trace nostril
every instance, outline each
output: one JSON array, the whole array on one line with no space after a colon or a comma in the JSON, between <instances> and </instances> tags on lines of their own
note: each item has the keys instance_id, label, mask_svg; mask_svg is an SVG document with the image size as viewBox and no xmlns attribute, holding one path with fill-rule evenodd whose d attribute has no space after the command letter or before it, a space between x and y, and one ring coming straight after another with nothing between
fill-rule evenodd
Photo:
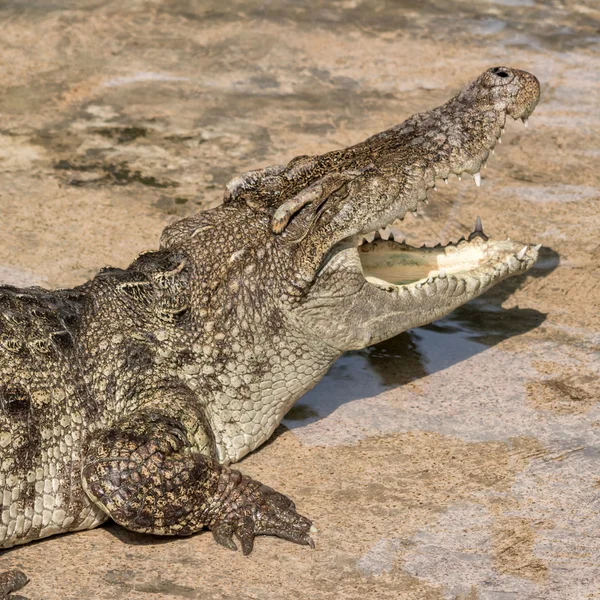
<instances>
[{"instance_id":1,"label":"nostril","mask_svg":"<svg viewBox=\"0 0 600 600\"><path fill-rule=\"evenodd\" d=\"M500 77L505 78L509 77L509 74L503 69L499 67L496 67L492 69L492 72L496 75Z\"/></svg>"}]
</instances>

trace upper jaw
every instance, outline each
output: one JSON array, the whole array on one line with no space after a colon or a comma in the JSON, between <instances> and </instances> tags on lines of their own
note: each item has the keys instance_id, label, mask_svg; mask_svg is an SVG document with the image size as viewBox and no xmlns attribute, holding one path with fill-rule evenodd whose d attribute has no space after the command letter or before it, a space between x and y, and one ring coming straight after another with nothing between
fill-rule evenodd
<instances>
[{"instance_id":1,"label":"upper jaw","mask_svg":"<svg viewBox=\"0 0 600 600\"><path fill-rule=\"evenodd\" d=\"M486 168L489 155L495 153L496 144L502 144L502 136L505 130L505 114L500 114L495 122L490 125L487 135L482 137L479 145L472 154L465 156L459 161L445 160L433 161L426 167L420 169L419 177L414 178L413 189L403 196L400 202L395 202L360 226L357 233L364 235L382 229L390 227L395 220L403 220L407 213L411 211L416 217L419 206L428 203L428 194L431 189L437 190L437 184L441 182L447 185L450 176L455 174L459 181L465 176L479 187L482 183L481 170ZM521 118L525 127L528 127L528 120L526 116ZM531 114L533 108L527 112L521 114Z\"/></svg>"},{"instance_id":2,"label":"upper jaw","mask_svg":"<svg viewBox=\"0 0 600 600\"><path fill-rule=\"evenodd\" d=\"M300 157L284 168L276 180L287 182L290 191L283 202L278 205L271 220L271 230L276 235L281 235L283 243L293 245L301 250L303 275L308 281L321 268L329 250L342 241L386 227L410 212L416 213L419 205L427 202L429 192L440 179L447 183L449 175L468 175L477 186L481 185L481 170L501 139L507 116L526 119L539 100L539 84L533 75L516 70L502 67L488 70L445 104L424 113L416 114L401 124L376 135L353 147L315 157Z\"/></svg>"},{"instance_id":3,"label":"upper jaw","mask_svg":"<svg viewBox=\"0 0 600 600\"><path fill-rule=\"evenodd\" d=\"M415 211L419 203L427 200L427 193L439 179L445 180L453 173L460 177L465 173L471 175L478 186L481 181L480 171L496 144L500 142L507 115L526 121L539 99L539 84L533 75L516 69L498 67L487 71L462 89L460 93L445 104L427 112L414 115L402 123L349 148L334 151L315 157L298 157L286 165L246 174L241 190L263 181L265 189L262 194L276 200L270 223L271 232L295 243L305 238L310 227L313 237L320 235L335 243L350 235L383 227L410 211ZM290 226L301 231L290 233ZM300 213L301 219L294 219Z\"/></svg>"},{"instance_id":4,"label":"upper jaw","mask_svg":"<svg viewBox=\"0 0 600 600\"><path fill-rule=\"evenodd\" d=\"M521 119L526 127L530 116L539 101L540 87L537 77L527 72L506 67L496 67L485 72L477 79L469 84L454 98L445 104L426 113L418 114L389 131L370 138L377 153L379 140L383 140L381 164L375 160L374 171L378 170L392 179L398 176L398 170L393 161L400 160L400 177L404 179L400 194L395 199L392 193L387 196L393 201L377 210L377 202L373 204L375 215L364 220L355 233L363 233L387 227L396 219L403 219L407 212L416 212L419 204L427 203L429 191L441 180L448 184L449 175L454 174L460 179L467 174L479 188L481 184L481 169L485 168L490 154L495 152L496 145L501 143L507 115L515 120ZM402 145L409 150L397 156L386 147L385 135L397 136L396 147ZM506 75L509 82L506 86L502 75ZM377 196L377 189L371 189L373 196Z\"/></svg>"}]
</instances>

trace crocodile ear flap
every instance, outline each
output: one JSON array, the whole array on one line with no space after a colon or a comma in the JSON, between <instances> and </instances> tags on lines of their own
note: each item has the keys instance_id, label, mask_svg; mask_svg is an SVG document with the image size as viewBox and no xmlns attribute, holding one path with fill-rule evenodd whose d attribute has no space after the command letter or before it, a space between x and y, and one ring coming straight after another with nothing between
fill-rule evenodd
<instances>
[{"instance_id":1,"label":"crocodile ear flap","mask_svg":"<svg viewBox=\"0 0 600 600\"><path fill-rule=\"evenodd\" d=\"M274 234L281 234L286 228L294 215L300 211L303 207L310 204L314 205L315 212L319 210L324 203L334 194L338 195L347 184L355 179L365 171L371 169L371 165L363 169L329 173L303 189L293 197L286 201L278 207L273 216L271 222L271 229ZM346 191L342 195L347 195Z\"/></svg>"}]
</instances>

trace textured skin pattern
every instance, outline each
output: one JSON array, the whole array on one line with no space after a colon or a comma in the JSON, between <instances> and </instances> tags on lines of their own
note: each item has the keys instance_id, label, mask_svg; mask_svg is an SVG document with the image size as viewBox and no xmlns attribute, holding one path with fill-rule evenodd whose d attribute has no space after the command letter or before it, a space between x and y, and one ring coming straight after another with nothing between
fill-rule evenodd
<instances>
[{"instance_id":1,"label":"textured skin pattern","mask_svg":"<svg viewBox=\"0 0 600 600\"><path fill-rule=\"evenodd\" d=\"M244 555L252 550L254 535L274 534L298 543L312 545L309 534L311 522L295 513L294 504L284 496L236 471L224 468L211 458L194 451L188 451L191 445L180 422L155 411L140 411L92 440L82 471L85 491L116 521L135 531L164 535L190 535L198 530L198 524L202 523L212 529L215 539L221 544L234 550L233 533L240 539Z\"/></svg>"},{"instance_id":2,"label":"textured skin pattern","mask_svg":"<svg viewBox=\"0 0 600 600\"><path fill-rule=\"evenodd\" d=\"M79 315L83 311L84 297L76 292L50 293L37 289L19 290L0 288L0 446L1 451L0 484L3 493L2 522L0 526L0 538L6 546L70 529L88 528L104 521L106 516L86 499L78 482L83 441L101 417L100 408L85 384L85 376L74 343Z\"/></svg>"},{"instance_id":3,"label":"textured skin pattern","mask_svg":"<svg viewBox=\"0 0 600 600\"><path fill-rule=\"evenodd\" d=\"M27 576L22 572L18 570L11 570L0 574L0 600L17 600L24 597L12 595L12 592L17 591L23 587L28 581Z\"/></svg>"},{"instance_id":4,"label":"textured skin pattern","mask_svg":"<svg viewBox=\"0 0 600 600\"><path fill-rule=\"evenodd\" d=\"M246 174L228 184L224 205L167 227L159 251L142 254L126 270L106 268L87 284L72 290L0 288L0 488L2 492L0 547L7 547L56 533L94 527L110 516L129 529L162 534L189 534L209 526L219 543L234 548L233 533L241 540L243 552L250 552L255 534L272 534L309 545L309 521L297 514L290 500L226 467L266 441L294 402L315 384L343 351L364 346L447 313L505 277L531 266L536 257L532 253L515 262L513 246L504 247L497 260L510 259L494 278L483 272L480 285L457 290L450 280L396 296L364 281L354 237L389 223L417 205L436 178L462 172L476 173L500 134L506 117L527 118L539 99L539 85L532 75L503 67L487 71L443 107L419 115L356 146L316 157L299 157L288 164Z\"/></svg>"}]
</instances>

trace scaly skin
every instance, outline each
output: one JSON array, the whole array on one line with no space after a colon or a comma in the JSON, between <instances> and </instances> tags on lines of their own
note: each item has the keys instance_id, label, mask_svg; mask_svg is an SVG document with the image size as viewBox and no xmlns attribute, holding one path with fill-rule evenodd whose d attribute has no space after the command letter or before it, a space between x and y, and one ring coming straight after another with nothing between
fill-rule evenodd
<instances>
[{"instance_id":1,"label":"scaly skin","mask_svg":"<svg viewBox=\"0 0 600 600\"><path fill-rule=\"evenodd\" d=\"M220 544L235 549L234 534L248 554L256 534L271 534L312 546L310 521L298 514L288 498L226 467L266 441L295 401L316 384L342 352L368 345L440 317L488 289L503 278L526 270L534 263L538 250L510 242L492 242L478 229L467 241L436 250L418 251L389 240L358 246L361 236L415 210L437 178L466 172L475 176L500 134L507 117L527 119L539 99L539 83L531 74L499 66L484 73L446 104L351 147L242 175L228 185L223 205L166 228L158 251L142 254L126 269L104 269L91 281L72 290L0 288L0 488L3 493L0 545L5 548L57 533L94 527L110 517L131 530L169 535L187 535L209 527ZM406 256L423 271L401 285L380 278L389 267L406 271ZM0 599L26 582L23 575L10 572L0 577Z\"/></svg>"}]
</instances>

